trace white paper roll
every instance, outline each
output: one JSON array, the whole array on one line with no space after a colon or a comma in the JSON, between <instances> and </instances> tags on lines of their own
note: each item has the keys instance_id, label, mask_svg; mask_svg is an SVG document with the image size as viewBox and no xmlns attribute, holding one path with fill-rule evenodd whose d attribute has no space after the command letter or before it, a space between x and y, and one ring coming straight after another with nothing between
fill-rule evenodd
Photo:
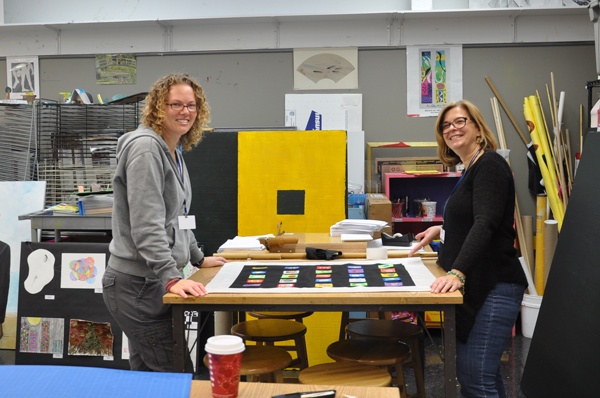
<instances>
[{"instance_id":1,"label":"white paper roll","mask_svg":"<svg viewBox=\"0 0 600 398\"><path fill-rule=\"evenodd\" d=\"M366 256L367 260L372 260L387 259L388 257L387 248L381 247L376 247L372 248L367 248L366 251Z\"/></svg>"}]
</instances>

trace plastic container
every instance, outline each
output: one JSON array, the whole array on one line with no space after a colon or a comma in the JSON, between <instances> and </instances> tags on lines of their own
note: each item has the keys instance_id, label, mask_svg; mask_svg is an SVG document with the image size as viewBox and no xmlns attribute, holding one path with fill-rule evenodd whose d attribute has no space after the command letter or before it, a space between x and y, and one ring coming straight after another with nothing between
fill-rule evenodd
<instances>
[{"instance_id":1,"label":"plastic container","mask_svg":"<svg viewBox=\"0 0 600 398\"><path fill-rule=\"evenodd\" d=\"M537 320L543 296L532 295L528 294L524 294L521 309L521 329L523 337L531 338L533 334Z\"/></svg>"}]
</instances>

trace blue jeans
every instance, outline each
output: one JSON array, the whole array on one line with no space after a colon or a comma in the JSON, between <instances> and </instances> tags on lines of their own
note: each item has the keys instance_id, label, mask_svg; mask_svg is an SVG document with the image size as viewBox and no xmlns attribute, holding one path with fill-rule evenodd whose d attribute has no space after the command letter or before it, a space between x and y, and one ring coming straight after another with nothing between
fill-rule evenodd
<instances>
[{"instance_id":1,"label":"blue jeans","mask_svg":"<svg viewBox=\"0 0 600 398\"><path fill-rule=\"evenodd\" d=\"M500 369L501 357L509 339L520 309L525 287L518 284L498 283L491 291L477 315L475 324L466 343L457 342L457 375L461 388L463 398L502 398L507 397Z\"/></svg>"}]
</instances>

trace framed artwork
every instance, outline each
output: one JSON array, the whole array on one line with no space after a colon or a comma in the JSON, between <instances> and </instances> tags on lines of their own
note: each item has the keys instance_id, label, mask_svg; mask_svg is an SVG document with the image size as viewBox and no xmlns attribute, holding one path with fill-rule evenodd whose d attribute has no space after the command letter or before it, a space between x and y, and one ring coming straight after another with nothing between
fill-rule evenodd
<instances>
[{"instance_id":1,"label":"framed artwork","mask_svg":"<svg viewBox=\"0 0 600 398\"><path fill-rule=\"evenodd\" d=\"M10 99L23 99L24 94L31 92L35 93L37 99L40 97L39 88L39 66L38 57L6 57L7 73L7 83L6 92L10 91Z\"/></svg>"},{"instance_id":2,"label":"framed artwork","mask_svg":"<svg viewBox=\"0 0 600 398\"><path fill-rule=\"evenodd\" d=\"M331 48L309 49L294 49L294 90L300 90L346 89L354 89L358 88L358 49L354 47L350 48Z\"/></svg>"}]
</instances>

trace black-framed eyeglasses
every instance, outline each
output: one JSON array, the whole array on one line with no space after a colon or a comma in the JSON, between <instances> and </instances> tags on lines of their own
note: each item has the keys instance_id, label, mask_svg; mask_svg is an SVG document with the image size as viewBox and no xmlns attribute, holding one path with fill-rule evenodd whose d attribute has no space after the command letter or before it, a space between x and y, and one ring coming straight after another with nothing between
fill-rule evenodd
<instances>
[{"instance_id":1,"label":"black-framed eyeglasses","mask_svg":"<svg viewBox=\"0 0 600 398\"><path fill-rule=\"evenodd\" d=\"M194 104L186 105L184 105L180 103L166 103L166 105L170 106L171 109L175 111L180 111L186 108L190 113L197 112L198 109L198 105Z\"/></svg>"},{"instance_id":2,"label":"black-framed eyeglasses","mask_svg":"<svg viewBox=\"0 0 600 398\"><path fill-rule=\"evenodd\" d=\"M441 128L442 132L445 132L452 126L457 129L463 128L466 124L468 120L473 120L470 118L464 117L460 117L455 119L451 122L445 122L441 124Z\"/></svg>"}]
</instances>

